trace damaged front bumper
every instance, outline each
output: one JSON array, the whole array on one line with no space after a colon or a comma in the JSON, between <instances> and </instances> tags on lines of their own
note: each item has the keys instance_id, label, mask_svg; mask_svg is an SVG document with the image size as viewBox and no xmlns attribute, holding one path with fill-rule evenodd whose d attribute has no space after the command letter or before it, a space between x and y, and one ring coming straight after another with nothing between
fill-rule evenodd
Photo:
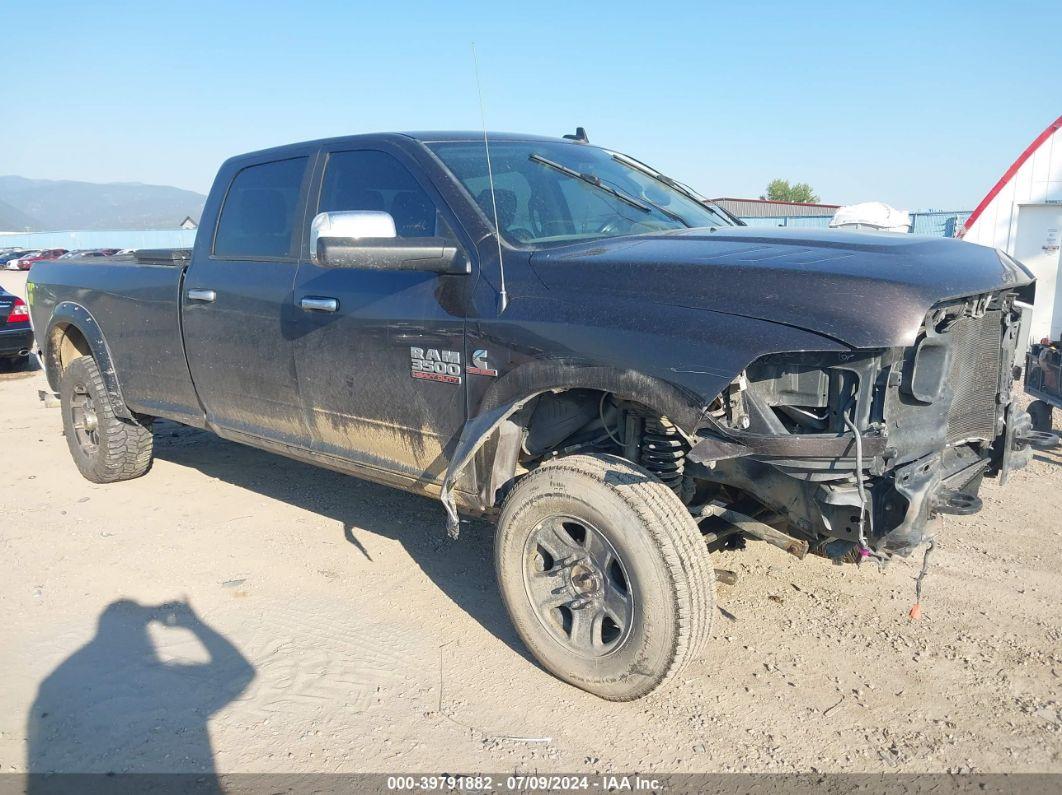
<instances>
[{"instance_id":1,"label":"damaged front bumper","mask_svg":"<svg viewBox=\"0 0 1062 795\"><path fill-rule=\"evenodd\" d=\"M1034 450L1057 446L1057 436L1033 431L1030 417L1012 401L1014 353L1022 336L1022 310L1008 294L977 296L932 310L914 347L861 352L840 359L819 357L774 358L751 366L732 392L715 406L715 414L688 454L693 476L748 495L771 511L793 535L807 539L813 552L844 559L863 547L880 555L907 554L932 535L933 520L943 514L971 514L982 507L978 492L984 476L1006 476L1029 462Z\"/></svg>"}]
</instances>

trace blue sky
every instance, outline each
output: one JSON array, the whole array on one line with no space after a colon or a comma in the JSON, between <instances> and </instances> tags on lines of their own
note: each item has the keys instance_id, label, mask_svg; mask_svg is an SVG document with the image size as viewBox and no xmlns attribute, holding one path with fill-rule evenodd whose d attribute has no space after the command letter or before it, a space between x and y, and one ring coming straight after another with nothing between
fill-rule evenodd
<instances>
[{"instance_id":1,"label":"blue sky","mask_svg":"<svg viewBox=\"0 0 1062 795\"><path fill-rule=\"evenodd\" d=\"M881 200L909 209L971 209L1023 148L1062 111L1062 2L1031 2L656 2L415 3L303 2L53 2L49 0L2 0L0 20L6 43L0 69L0 171L29 177L170 184L206 193L218 164L228 155L287 142L342 134L395 129L477 129L481 126L469 43L477 44L490 129L557 135L585 125L592 141L627 152L688 183L706 195L757 196L774 176L811 183L826 202Z\"/></svg>"}]
</instances>

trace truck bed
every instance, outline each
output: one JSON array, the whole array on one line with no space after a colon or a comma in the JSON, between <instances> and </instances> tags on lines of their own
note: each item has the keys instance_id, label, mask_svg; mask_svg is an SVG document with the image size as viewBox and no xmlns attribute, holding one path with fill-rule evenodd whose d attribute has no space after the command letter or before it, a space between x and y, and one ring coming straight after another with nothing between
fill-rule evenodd
<instances>
[{"instance_id":1,"label":"truck bed","mask_svg":"<svg viewBox=\"0 0 1062 795\"><path fill-rule=\"evenodd\" d=\"M61 333L64 320L64 302L77 303L88 313L106 341L115 372L121 374L120 388L127 405L132 411L189 420L189 411L198 406L183 347L180 323L180 296L189 250L145 250L133 256L81 260L75 259L38 262L34 265L29 278L33 296L31 313L40 346L49 347L49 335Z\"/></svg>"}]
</instances>

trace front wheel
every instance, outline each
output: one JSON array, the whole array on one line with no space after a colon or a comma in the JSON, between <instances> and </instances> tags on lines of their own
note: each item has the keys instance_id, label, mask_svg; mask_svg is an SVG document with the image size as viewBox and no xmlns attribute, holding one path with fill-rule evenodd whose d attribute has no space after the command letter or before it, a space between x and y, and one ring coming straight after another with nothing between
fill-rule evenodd
<instances>
[{"instance_id":1,"label":"front wheel","mask_svg":"<svg viewBox=\"0 0 1062 795\"><path fill-rule=\"evenodd\" d=\"M543 666L560 679L609 700L624 701L644 696L676 675L705 646L714 609L713 570L708 550L694 521L673 491L648 471L616 456L575 455L544 464L515 485L503 507L496 534L495 565L503 600L520 637Z\"/></svg>"},{"instance_id":2,"label":"front wheel","mask_svg":"<svg viewBox=\"0 0 1062 795\"><path fill-rule=\"evenodd\" d=\"M91 356L81 356L70 363L61 376L60 395L64 432L73 460L83 476L93 483L107 483L131 479L145 474L151 466L153 450L153 437L149 425L135 420L126 420L116 416L97 364Z\"/></svg>"}]
</instances>

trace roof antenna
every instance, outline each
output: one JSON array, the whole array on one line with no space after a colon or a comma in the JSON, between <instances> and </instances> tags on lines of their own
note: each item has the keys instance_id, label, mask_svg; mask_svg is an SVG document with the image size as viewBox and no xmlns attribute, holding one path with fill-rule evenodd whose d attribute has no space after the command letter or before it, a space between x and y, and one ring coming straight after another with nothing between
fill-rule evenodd
<instances>
[{"instance_id":1,"label":"roof antenna","mask_svg":"<svg viewBox=\"0 0 1062 795\"><path fill-rule=\"evenodd\" d=\"M483 138L487 164L489 188L490 192L497 238L499 272L500 278L499 301L499 312L504 312L508 304L499 218L496 199L491 160L488 139L483 97L478 64L478 58L474 42L471 43L483 131Z\"/></svg>"},{"instance_id":2,"label":"roof antenna","mask_svg":"<svg viewBox=\"0 0 1062 795\"><path fill-rule=\"evenodd\" d=\"M563 138L581 143L590 143L584 127L578 125L575 134L567 134L563 135Z\"/></svg>"}]
</instances>

